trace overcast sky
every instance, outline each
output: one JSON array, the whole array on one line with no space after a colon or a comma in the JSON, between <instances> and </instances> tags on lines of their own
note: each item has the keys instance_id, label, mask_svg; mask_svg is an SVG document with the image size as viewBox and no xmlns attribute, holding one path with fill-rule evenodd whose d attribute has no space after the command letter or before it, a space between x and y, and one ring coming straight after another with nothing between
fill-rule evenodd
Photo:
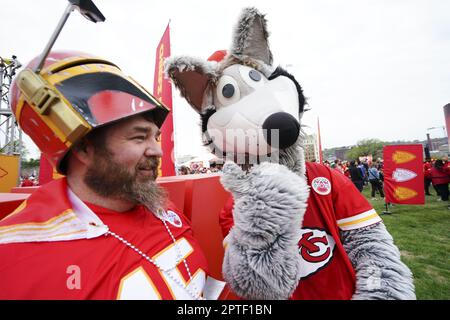
<instances>
[{"instance_id":1,"label":"overcast sky","mask_svg":"<svg viewBox=\"0 0 450 320\"><path fill-rule=\"evenodd\" d=\"M270 36L269 40L276 64L287 66L302 86L312 109L303 119L303 124L311 126L310 132L316 131L317 116L320 120L323 148L351 145L362 139L375 138L387 141L425 139L428 132L433 137L443 137L445 132L442 128L427 130L427 128L445 126L443 106L450 102L450 0L352 0L246 1L168 0L162 1L124 0L94 0L106 18L106 22L94 24L86 20L77 12L72 13L53 49L80 50L107 58L117 64L126 72L152 91L154 72L156 47L167 24L171 20L172 55L190 55L206 58L218 49L227 49L231 42L232 29L242 8L251 5L266 14ZM66 0L0 0L0 56L9 57L14 53L23 64L41 52L57 24L67 4ZM175 142L177 155L202 153L198 116L174 89ZM36 148L28 144L33 156L37 154Z\"/></svg>"}]
</instances>

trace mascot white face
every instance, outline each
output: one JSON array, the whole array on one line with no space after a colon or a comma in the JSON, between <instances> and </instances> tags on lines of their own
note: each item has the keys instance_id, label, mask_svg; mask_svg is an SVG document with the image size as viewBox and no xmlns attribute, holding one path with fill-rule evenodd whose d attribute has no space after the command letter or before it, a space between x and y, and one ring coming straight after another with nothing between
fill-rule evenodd
<instances>
[{"instance_id":1,"label":"mascot white face","mask_svg":"<svg viewBox=\"0 0 450 320\"><path fill-rule=\"evenodd\" d=\"M288 77L279 77L269 81L265 76L255 69L243 65L235 64L223 70L223 75L219 78L213 94L216 111L209 119L207 125L207 132L217 147L223 146L223 151L241 154L265 155L280 147L284 148L293 144L298 138L300 127L299 120L298 93L295 85Z\"/></svg>"},{"instance_id":2,"label":"mascot white face","mask_svg":"<svg viewBox=\"0 0 450 320\"><path fill-rule=\"evenodd\" d=\"M229 52L217 52L206 61L190 57L173 57L166 62L166 72L192 107L201 114L204 143L218 156L233 160L239 164L253 164L262 162L267 156L290 147L296 143L300 134L300 121L305 101L301 87L294 77L281 68L272 67L272 56L268 44L265 18L255 8L248 8L243 11L236 27L232 46Z\"/></svg>"}]
</instances>

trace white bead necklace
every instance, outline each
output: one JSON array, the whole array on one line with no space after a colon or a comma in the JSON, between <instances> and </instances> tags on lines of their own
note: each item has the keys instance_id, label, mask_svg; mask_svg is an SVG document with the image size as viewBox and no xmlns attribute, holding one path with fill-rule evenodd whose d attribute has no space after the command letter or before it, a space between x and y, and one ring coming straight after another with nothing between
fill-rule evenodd
<instances>
[{"instance_id":1,"label":"white bead necklace","mask_svg":"<svg viewBox=\"0 0 450 320\"><path fill-rule=\"evenodd\" d=\"M111 235L123 243L128 247L132 249L160 270L179 286L185 290L194 300L206 300L201 296L201 292L197 288L192 280L192 275L186 261L183 257L179 248L177 245L176 240L166 222L164 218L165 216L165 211L161 208L157 210L157 214L154 214L158 219L162 221L174 244L177 254L177 258L176 262L173 267L168 268L164 268L158 263L143 252L138 248L117 234L113 232L108 230L105 234L105 236ZM173 276L170 271L176 268L180 261L182 260L184 264L190 279L189 283L191 283L194 290L193 292L187 285L183 284L179 278Z\"/></svg>"}]
</instances>

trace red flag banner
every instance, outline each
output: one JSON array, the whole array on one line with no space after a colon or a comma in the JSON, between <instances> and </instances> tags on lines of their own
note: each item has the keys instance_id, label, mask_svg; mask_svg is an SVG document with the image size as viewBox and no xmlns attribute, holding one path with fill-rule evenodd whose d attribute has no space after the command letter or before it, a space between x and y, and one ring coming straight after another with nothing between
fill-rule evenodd
<instances>
[{"instance_id":1,"label":"red flag banner","mask_svg":"<svg viewBox=\"0 0 450 320\"><path fill-rule=\"evenodd\" d=\"M173 129L172 89L169 80L164 78L164 59L170 56L170 34L169 23L161 39L156 51L156 60L154 80L154 87L153 92L154 96L171 110L166 119L161 129L161 145L163 152L161 164L161 171L160 175L165 176L171 176L175 175L174 152Z\"/></svg>"},{"instance_id":2,"label":"red flag banner","mask_svg":"<svg viewBox=\"0 0 450 320\"><path fill-rule=\"evenodd\" d=\"M424 204L425 199L424 190L423 161L423 146L420 144L411 144L409 145L392 145L383 147L383 165L386 199L386 203L409 204Z\"/></svg>"}]
</instances>

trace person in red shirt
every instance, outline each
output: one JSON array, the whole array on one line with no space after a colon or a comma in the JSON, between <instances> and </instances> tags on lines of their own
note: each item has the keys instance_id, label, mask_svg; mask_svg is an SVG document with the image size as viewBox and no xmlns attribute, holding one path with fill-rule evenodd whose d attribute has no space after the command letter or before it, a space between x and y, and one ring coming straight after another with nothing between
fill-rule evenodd
<instances>
[{"instance_id":1,"label":"person in red shirt","mask_svg":"<svg viewBox=\"0 0 450 320\"><path fill-rule=\"evenodd\" d=\"M450 167L446 167L441 159L437 159L432 167L429 171L429 176L431 179L433 185L436 189L442 201L449 201L449 192L448 185L450 181Z\"/></svg>"},{"instance_id":2,"label":"person in red shirt","mask_svg":"<svg viewBox=\"0 0 450 320\"><path fill-rule=\"evenodd\" d=\"M342 164L343 171L345 176L350 179L351 178L350 176L350 172L348 168L348 163L347 161L343 161Z\"/></svg>"},{"instance_id":3,"label":"person in red shirt","mask_svg":"<svg viewBox=\"0 0 450 320\"><path fill-rule=\"evenodd\" d=\"M30 179L28 175L25 175L23 180L21 184L21 187L27 187L34 186L34 184L32 180Z\"/></svg>"},{"instance_id":4,"label":"person in red shirt","mask_svg":"<svg viewBox=\"0 0 450 320\"><path fill-rule=\"evenodd\" d=\"M429 188L431 184L431 167L432 169L431 159L426 159L423 164L424 178L424 186L425 194L427 195L431 195L429 191Z\"/></svg>"},{"instance_id":5,"label":"person in red shirt","mask_svg":"<svg viewBox=\"0 0 450 320\"><path fill-rule=\"evenodd\" d=\"M208 271L206 259L193 235L189 221L167 201L166 193L155 181L162 152L160 144L160 128L168 111L148 93L123 74L118 68L107 62L95 60L102 65L98 73L92 63L93 59L68 53L59 56L51 55L53 63L64 69L69 77L54 86L70 102L76 104L80 117L89 118L89 123L95 125L64 152L57 153L54 158L47 144L40 144L38 127L24 126L24 131L34 137L41 150L53 163L58 172L67 176L42 186L11 214L0 222L0 299L201 299L215 297L204 295ZM45 74L51 73L51 64ZM26 104L23 109L33 107Z\"/></svg>"},{"instance_id":6,"label":"person in red shirt","mask_svg":"<svg viewBox=\"0 0 450 320\"><path fill-rule=\"evenodd\" d=\"M444 167L446 168L450 167L450 162L448 161L448 157L446 156L442 158L443 164Z\"/></svg>"}]
</instances>

